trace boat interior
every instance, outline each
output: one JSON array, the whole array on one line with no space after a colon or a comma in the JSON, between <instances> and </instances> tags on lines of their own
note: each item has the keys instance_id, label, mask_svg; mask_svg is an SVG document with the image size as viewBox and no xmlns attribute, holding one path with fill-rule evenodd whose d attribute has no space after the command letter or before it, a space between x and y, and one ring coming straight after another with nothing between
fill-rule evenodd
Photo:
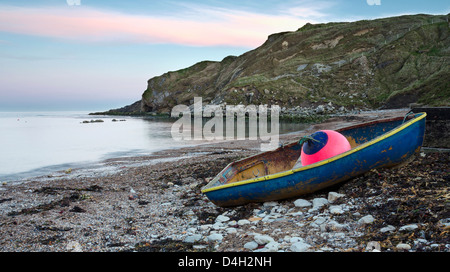
<instances>
[{"instance_id":1,"label":"boat interior","mask_svg":"<svg viewBox=\"0 0 450 272\"><path fill-rule=\"evenodd\" d=\"M216 177L219 184L227 184L252 179L274 174L286 171L291 170L299 159L301 152L301 145L297 142L293 142L276 150L262 153L233 163L226 168ZM360 145L368 142L380 136L397 127L403 123L404 119L402 116L397 118L380 120L344 128L336 130L345 136L349 142L352 149ZM302 134L299 139L303 136Z\"/></svg>"}]
</instances>

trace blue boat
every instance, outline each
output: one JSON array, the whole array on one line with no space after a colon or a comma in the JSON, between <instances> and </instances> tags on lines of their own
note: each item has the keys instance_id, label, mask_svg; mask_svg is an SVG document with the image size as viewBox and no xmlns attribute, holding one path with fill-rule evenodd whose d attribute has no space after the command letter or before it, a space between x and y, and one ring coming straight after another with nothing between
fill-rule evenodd
<instances>
[{"instance_id":1,"label":"blue boat","mask_svg":"<svg viewBox=\"0 0 450 272\"><path fill-rule=\"evenodd\" d=\"M314 192L361 175L373 169L392 167L409 162L420 151L424 138L426 118L426 113L423 112L402 117L373 121L336 130L345 136L352 147L349 151L313 164L293 169L301 153L301 146L298 142L294 142L272 151L262 153L231 163L218 174L212 181L202 188L202 192L217 206L226 207L243 205L254 202L264 202L291 198Z\"/></svg>"}]
</instances>

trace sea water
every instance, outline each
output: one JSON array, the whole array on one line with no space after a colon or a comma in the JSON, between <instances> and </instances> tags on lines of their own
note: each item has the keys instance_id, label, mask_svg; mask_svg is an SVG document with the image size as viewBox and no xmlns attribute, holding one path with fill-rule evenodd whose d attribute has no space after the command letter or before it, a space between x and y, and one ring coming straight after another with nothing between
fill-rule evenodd
<instances>
[{"instance_id":1,"label":"sea water","mask_svg":"<svg viewBox=\"0 0 450 272\"><path fill-rule=\"evenodd\" d=\"M92 166L110 158L115 158L148 155L158 151L204 143L205 142L196 142L176 141L172 139L171 132L173 120L136 117L91 116L86 112L0 112L0 182L14 181L65 170L71 168ZM304 124L286 123L280 123L280 133L298 131L305 127ZM103 120L103 122L89 122L92 120Z\"/></svg>"},{"instance_id":2,"label":"sea water","mask_svg":"<svg viewBox=\"0 0 450 272\"><path fill-rule=\"evenodd\" d=\"M170 132L172 123L168 121L151 121L143 118L91 116L87 113L71 112L28 112L24 113L14 112L2 112L0 116L0 181L14 180L53 171L66 169L80 165L92 164L110 158L130 156L148 155L156 151L186 145L186 143L173 141ZM89 122L98 119L104 122Z\"/></svg>"}]
</instances>

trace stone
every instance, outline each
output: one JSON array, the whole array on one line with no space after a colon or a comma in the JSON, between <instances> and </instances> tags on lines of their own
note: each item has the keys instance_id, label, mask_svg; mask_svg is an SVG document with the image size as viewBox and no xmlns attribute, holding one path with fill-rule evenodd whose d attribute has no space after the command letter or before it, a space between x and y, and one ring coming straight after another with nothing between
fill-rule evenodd
<instances>
[{"instance_id":1,"label":"stone","mask_svg":"<svg viewBox=\"0 0 450 272\"><path fill-rule=\"evenodd\" d=\"M312 206L312 203L309 201L302 199L297 199L294 203L295 206L298 207L307 207Z\"/></svg>"},{"instance_id":2,"label":"stone","mask_svg":"<svg viewBox=\"0 0 450 272\"><path fill-rule=\"evenodd\" d=\"M412 247L408 244L403 243L399 243L396 247L396 249L401 250L410 250L411 248Z\"/></svg>"},{"instance_id":3,"label":"stone","mask_svg":"<svg viewBox=\"0 0 450 272\"><path fill-rule=\"evenodd\" d=\"M328 201L329 203L333 203L340 198L344 197L345 196L344 194L340 194L335 192L329 192L328 197Z\"/></svg>"},{"instance_id":4,"label":"stone","mask_svg":"<svg viewBox=\"0 0 450 272\"><path fill-rule=\"evenodd\" d=\"M194 250L195 249L201 250L207 248L207 246L205 245L194 245L192 246Z\"/></svg>"},{"instance_id":5,"label":"stone","mask_svg":"<svg viewBox=\"0 0 450 272\"><path fill-rule=\"evenodd\" d=\"M395 231L396 228L394 226L390 225L387 226L380 229L381 234L382 233Z\"/></svg>"},{"instance_id":6,"label":"stone","mask_svg":"<svg viewBox=\"0 0 450 272\"><path fill-rule=\"evenodd\" d=\"M418 228L418 225L416 224L409 224L411 225L407 225L400 227L399 231L412 231Z\"/></svg>"},{"instance_id":7,"label":"stone","mask_svg":"<svg viewBox=\"0 0 450 272\"><path fill-rule=\"evenodd\" d=\"M327 218L323 217L317 217L315 221L311 224L314 224L314 226L319 226L326 222L327 220Z\"/></svg>"},{"instance_id":8,"label":"stone","mask_svg":"<svg viewBox=\"0 0 450 272\"><path fill-rule=\"evenodd\" d=\"M305 69L308 65L309 64L301 64L303 65L299 65L297 68L297 71L301 71Z\"/></svg>"},{"instance_id":9,"label":"stone","mask_svg":"<svg viewBox=\"0 0 450 272\"><path fill-rule=\"evenodd\" d=\"M415 245L420 244L426 244L429 242L425 239L420 238L414 241L414 243Z\"/></svg>"},{"instance_id":10,"label":"stone","mask_svg":"<svg viewBox=\"0 0 450 272\"><path fill-rule=\"evenodd\" d=\"M275 217L271 216L265 216L262 220L262 222L269 223L273 222L275 221Z\"/></svg>"},{"instance_id":11,"label":"stone","mask_svg":"<svg viewBox=\"0 0 450 272\"><path fill-rule=\"evenodd\" d=\"M267 244L271 242L274 242L274 239L271 237L267 235L263 235L257 234L254 238L255 242L259 244L259 245L263 245Z\"/></svg>"},{"instance_id":12,"label":"stone","mask_svg":"<svg viewBox=\"0 0 450 272\"><path fill-rule=\"evenodd\" d=\"M447 219L443 219L439 220L438 225L439 226L442 228L447 229L450 227L450 218L445 218Z\"/></svg>"},{"instance_id":13,"label":"stone","mask_svg":"<svg viewBox=\"0 0 450 272\"><path fill-rule=\"evenodd\" d=\"M262 217L257 217L253 216L249 218L248 221L252 222L256 222L262 220Z\"/></svg>"},{"instance_id":14,"label":"stone","mask_svg":"<svg viewBox=\"0 0 450 272\"><path fill-rule=\"evenodd\" d=\"M304 215L303 214L303 212L297 212L293 213L287 214L293 217L300 216Z\"/></svg>"},{"instance_id":15,"label":"stone","mask_svg":"<svg viewBox=\"0 0 450 272\"><path fill-rule=\"evenodd\" d=\"M320 63L316 63L311 66L311 69L315 76L319 76L320 74L329 72L332 68L331 66L325 65Z\"/></svg>"},{"instance_id":16,"label":"stone","mask_svg":"<svg viewBox=\"0 0 450 272\"><path fill-rule=\"evenodd\" d=\"M230 220L230 218L228 216L220 215L216 218L216 222L225 222Z\"/></svg>"},{"instance_id":17,"label":"stone","mask_svg":"<svg viewBox=\"0 0 450 272\"><path fill-rule=\"evenodd\" d=\"M200 230L207 231L212 228L212 224L206 224L204 225L200 225L199 228Z\"/></svg>"},{"instance_id":18,"label":"stone","mask_svg":"<svg viewBox=\"0 0 450 272\"><path fill-rule=\"evenodd\" d=\"M66 250L70 252L83 252L83 251L82 247L78 241L70 241L66 246Z\"/></svg>"},{"instance_id":19,"label":"stone","mask_svg":"<svg viewBox=\"0 0 450 272\"><path fill-rule=\"evenodd\" d=\"M366 251L379 252L381 251L381 246L379 242L375 241L372 241L368 243L366 247Z\"/></svg>"},{"instance_id":20,"label":"stone","mask_svg":"<svg viewBox=\"0 0 450 272\"><path fill-rule=\"evenodd\" d=\"M245 244L244 243L244 248L251 250L257 249L259 245L255 241L251 241L249 242Z\"/></svg>"},{"instance_id":21,"label":"stone","mask_svg":"<svg viewBox=\"0 0 450 272\"><path fill-rule=\"evenodd\" d=\"M194 234L194 235L187 236L184 240L184 242L189 243L194 243L202 239L202 235L198 234Z\"/></svg>"},{"instance_id":22,"label":"stone","mask_svg":"<svg viewBox=\"0 0 450 272\"><path fill-rule=\"evenodd\" d=\"M327 225L331 230L336 231L342 231L346 229L347 227L347 225L343 224L341 224L333 220L329 220L327 223Z\"/></svg>"},{"instance_id":23,"label":"stone","mask_svg":"<svg viewBox=\"0 0 450 272\"><path fill-rule=\"evenodd\" d=\"M285 207L281 206L276 206L272 208L271 213L281 214L282 213L286 213L287 209Z\"/></svg>"},{"instance_id":24,"label":"stone","mask_svg":"<svg viewBox=\"0 0 450 272\"><path fill-rule=\"evenodd\" d=\"M207 238L208 241L211 242L221 242L223 238L224 237L220 234L218 233L214 233L210 235Z\"/></svg>"},{"instance_id":25,"label":"stone","mask_svg":"<svg viewBox=\"0 0 450 272\"><path fill-rule=\"evenodd\" d=\"M300 237L291 237L290 239L289 237L289 242L293 244L294 243L300 242L304 242L304 239Z\"/></svg>"},{"instance_id":26,"label":"stone","mask_svg":"<svg viewBox=\"0 0 450 272\"><path fill-rule=\"evenodd\" d=\"M328 200L324 198L317 198L313 199L313 210L315 210L319 209L324 206L327 205L328 205Z\"/></svg>"},{"instance_id":27,"label":"stone","mask_svg":"<svg viewBox=\"0 0 450 272\"><path fill-rule=\"evenodd\" d=\"M228 228L224 230L229 234L232 234L237 233L237 229L232 227Z\"/></svg>"},{"instance_id":28,"label":"stone","mask_svg":"<svg viewBox=\"0 0 450 272\"><path fill-rule=\"evenodd\" d=\"M242 219L240 220L236 223L240 226L246 225L252 223L250 221L245 219Z\"/></svg>"},{"instance_id":29,"label":"stone","mask_svg":"<svg viewBox=\"0 0 450 272\"><path fill-rule=\"evenodd\" d=\"M429 246L433 249L436 249L440 247L440 245L438 244L434 243Z\"/></svg>"},{"instance_id":30,"label":"stone","mask_svg":"<svg viewBox=\"0 0 450 272\"><path fill-rule=\"evenodd\" d=\"M212 225L212 229L216 230L220 230L225 228L225 225L224 224L220 222L216 222L216 223Z\"/></svg>"},{"instance_id":31,"label":"stone","mask_svg":"<svg viewBox=\"0 0 450 272\"><path fill-rule=\"evenodd\" d=\"M263 203L263 206L266 207L273 207L278 205L278 203L273 201L269 202L267 202Z\"/></svg>"},{"instance_id":32,"label":"stone","mask_svg":"<svg viewBox=\"0 0 450 272\"><path fill-rule=\"evenodd\" d=\"M185 231L190 234L195 234L197 230L197 228L193 227L189 228Z\"/></svg>"},{"instance_id":33,"label":"stone","mask_svg":"<svg viewBox=\"0 0 450 272\"><path fill-rule=\"evenodd\" d=\"M274 241L272 242L271 242L265 245L265 247L264 247L267 251L268 252L277 252L279 248L279 243Z\"/></svg>"},{"instance_id":34,"label":"stone","mask_svg":"<svg viewBox=\"0 0 450 272\"><path fill-rule=\"evenodd\" d=\"M358 223L363 224L369 224L373 223L375 219L374 218L372 215L368 215L363 217L358 221Z\"/></svg>"},{"instance_id":35,"label":"stone","mask_svg":"<svg viewBox=\"0 0 450 272\"><path fill-rule=\"evenodd\" d=\"M329 210L331 214L343 214L344 212L341 206L330 206Z\"/></svg>"},{"instance_id":36,"label":"stone","mask_svg":"<svg viewBox=\"0 0 450 272\"><path fill-rule=\"evenodd\" d=\"M325 112L325 107L323 105L319 105L315 110L315 111L317 114L321 114Z\"/></svg>"},{"instance_id":37,"label":"stone","mask_svg":"<svg viewBox=\"0 0 450 272\"><path fill-rule=\"evenodd\" d=\"M301 242L297 242L291 245L290 250L293 252L304 252L308 250L308 249L312 246L308 244L300 241Z\"/></svg>"}]
</instances>

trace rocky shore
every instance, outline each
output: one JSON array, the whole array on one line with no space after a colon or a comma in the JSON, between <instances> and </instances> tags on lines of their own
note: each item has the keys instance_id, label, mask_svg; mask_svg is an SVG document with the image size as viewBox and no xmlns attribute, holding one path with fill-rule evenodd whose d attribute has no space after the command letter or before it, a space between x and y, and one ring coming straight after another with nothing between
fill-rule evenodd
<instances>
[{"instance_id":1,"label":"rocky shore","mask_svg":"<svg viewBox=\"0 0 450 272\"><path fill-rule=\"evenodd\" d=\"M95 173L79 169L17 183L0 184L0 252L23 252L27 251L48 252L74 251L95 252L139 251L150 252L208 252L212 251L253 252L374 252L450 252L449 173L450 153L425 149L408 165L394 169L373 170L366 174L332 188L299 198L280 201L254 204L231 208L220 208L211 203L199 190L230 162L258 153L260 144L256 141L232 141L165 151L140 157L105 160L105 165L114 171ZM295 141L304 134L323 128L331 129L381 117L400 116L405 112L386 111L369 113L352 116L336 117L318 125L313 125L301 134L287 134L280 137L285 142Z\"/></svg>"}]
</instances>

